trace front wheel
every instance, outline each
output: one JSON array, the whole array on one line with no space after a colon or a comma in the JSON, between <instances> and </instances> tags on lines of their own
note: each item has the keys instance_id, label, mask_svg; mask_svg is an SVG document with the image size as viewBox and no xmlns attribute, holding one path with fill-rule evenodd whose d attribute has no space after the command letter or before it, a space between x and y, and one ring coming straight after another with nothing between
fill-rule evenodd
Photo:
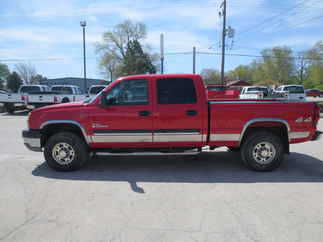
<instances>
[{"instance_id":1,"label":"front wheel","mask_svg":"<svg viewBox=\"0 0 323 242\"><path fill-rule=\"evenodd\" d=\"M73 133L67 132L62 132L54 135L50 137L45 146L44 151L45 160L50 167L58 171L73 171L79 169L87 161L89 156L88 151L87 145L85 143L80 137Z\"/></svg>"},{"instance_id":2,"label":"front wheel","mask_svg":"<svg viewBox=\"0 0 323 242\"><path fill-rule=\"evenodd\" d=\"M253 170L258 171L272 171L279 167L283 161L284 155L284 146L281 138L274 134L269 132L256 132L255 134L248 136L242 146L241 151L241 156L244 163L247 167Z\"/></svg>"}]
</instances>

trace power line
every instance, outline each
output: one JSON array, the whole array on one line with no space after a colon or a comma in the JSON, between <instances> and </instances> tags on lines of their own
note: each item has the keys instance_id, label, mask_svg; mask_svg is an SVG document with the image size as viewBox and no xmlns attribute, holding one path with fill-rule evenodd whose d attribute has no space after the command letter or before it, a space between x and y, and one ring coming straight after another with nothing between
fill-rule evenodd
<instances>
[{"instance_id":1,"label":"power line","mask_svg":"<svg viewBox=\"0 0 323 242\"><path fill-rule=\"evenodd\" d=\"M241 36L243 34L247 33L256 29L262 26L268 22L270 22L276 18L281 16L282 14L295 9L303 4L309 0L303 0L303 1L295 5L290 8L280 12L277 14L268 18L267 18L261 22L257 24L245 29L240 32L236 33Z\"/></svg>"},{"instance_id":2,"label":"power line","mask_svg":"<svg viewBox=\"0 0 323 242\"><path fill-rule=\"evenodd\" d=\"M290 26L292 27L296 27L304 24L308 22L310 22L314 20L316 20L322 18L323 18L323 15L319 15L319 16L314 17L304 21L304 22L299 23L295 25Z\"/></svg>"},{"instance_id":3,"label":"power line","mask_svg":"<svg viewBox=\"0 0 323 242\"><path fill-rule=\"evenodd\" d=\"M323 60L323 55L322 58L318 58L300 57L281 57L265 55L254 55L248 54L232 53L228 54L228 53L225 55L230 56L235 56L246 57L263 58L267 58L284 59L297 59L314 60ZM222 55L222 53L214 52L197 52L197 54L212 55Z\"/></svg>"},{"instance_id":4,"label":"power line","mask_svg":"<svg viewBox=\"0 0 323 242\"><path fill-rule=\"evenodd\" d=\"M52 61L73 60L80 60L84 58L82 57L68 57L66 58L37 58L31 59L33 58L27 59L18 59L20 58L14 59L0 59L0 62L29 62L48 61ZM266 57L270 58L295 59L316 60L323 60L323 56L320 58L299 57L279 57L267 55L244 54L242 54L244 53L225 53L226 56L233 56L248 57L261 58ZM191 51L186 51L184 52L170 52L164 54L166 55L191 55L194 53ZM196 54L207 55L222 55L222 53L220 52L197 51ZM87 57L87 59L97 59L97 57ZM300 52L295 52L298 53L302 53Z\"/></svg>"},{"instance_id":5,"label":"power line","mask_svg":"<svg viewBox=\"0 0 323 242\"><path fill-rule=\"evenodd\" d=\"M22 58L4 59L0 59L0 62L35 62L50 61L54 61L73 60L80 60L84 58L82 57L65 57L60 58ZM165 55L187 55L192 54L192 51L187 51L185 52L173 52L165 53ZM98 58L96 57L86 57L87 60L90 59L94 60Z\"/></svg>"}]
</instances>

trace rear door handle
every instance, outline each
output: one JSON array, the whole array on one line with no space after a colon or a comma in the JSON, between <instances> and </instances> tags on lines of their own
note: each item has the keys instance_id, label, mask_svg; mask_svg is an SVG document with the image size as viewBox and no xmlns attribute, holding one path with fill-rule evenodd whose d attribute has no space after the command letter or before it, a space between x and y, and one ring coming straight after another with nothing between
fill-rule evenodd
<instances>
[{"instance_id":1,"label":"rear door handle","mask_svg":"<svg viewBox=\"0 0 323 242\"><path fill-rule=\"evenodd\" d=\"M146 111L139 111L139 116L149 116L150 114L150 112L145 110Z\"/></svg>"},{"instance_id":2,"label":"rear door handle","mask_svg":"<svg viewBox=\"0 0 323 242\"><path fill-rule=\"evenodd\" d=\"M199 113L195 110L187 110L186 113L187 116L195 116Z\"/></svg>"}]
</instances>

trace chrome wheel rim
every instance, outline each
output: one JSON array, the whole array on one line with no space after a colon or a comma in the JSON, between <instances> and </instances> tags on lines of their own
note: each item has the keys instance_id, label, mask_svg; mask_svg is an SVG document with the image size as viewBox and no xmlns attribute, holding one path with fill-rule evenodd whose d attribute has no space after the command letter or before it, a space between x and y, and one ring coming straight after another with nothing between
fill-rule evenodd
<instances>
[{"instance_id":1,"label":"chrome wheel rim","mask_svg":"<svg viewBox=\"0 0 323 242\"><path fill-rule=\"evenodd\" d=\"M254 160L258 163L262 165L265 165L271 163L274 159L276 155L276 150L273 144L272 144L268 142L260 142L262 143L258 143L254 148L252 153Z\"/></svg>"},{"instance_id":2,"label":"chrome wheel rim","mask_svg":"<svg viewBox=\"0 0 323 242\"><path fill-rule=\"evenodd\" d=\"M75 152L72 146L67 143L63 143L63 142L55 145L52 150L52 156L55 161L61 165L67 165L69 164L74 160L75 156Z\"/></svg>"}]
</instances>

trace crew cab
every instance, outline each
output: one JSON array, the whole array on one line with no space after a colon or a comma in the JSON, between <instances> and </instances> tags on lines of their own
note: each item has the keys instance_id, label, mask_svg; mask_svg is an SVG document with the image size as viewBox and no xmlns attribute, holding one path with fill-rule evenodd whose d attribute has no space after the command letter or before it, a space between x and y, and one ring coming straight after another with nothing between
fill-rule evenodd
<instances>
[{"instance_id":1,"label":"crew cab","mask_svg":"<svg viewBox=\"0 0 323 242\"><path fill-rule=\"evenodd\" d=\"M43 151L45 159L50 167L57 170L69 171L78 169L88 160L90 155L120 156L131 155L196 155L202 152L202 147L209 146L210 150L223 146L233 149L240 149L241 158L248 168L258 171L271 171L278 167L283 160L284 154L288 154L290 144L315 140L319 138L322 132L316 130L319 119L319 106L313 102L300 102L285 100L216 100L208 101L205 88L201 76L190 74L140 75L120 78L106 87L103 91L96 96L85 101L48 106L33 110L28 117L28 128L22 132L25 145L32 151Z\"/></svg>"}]
</instances>

